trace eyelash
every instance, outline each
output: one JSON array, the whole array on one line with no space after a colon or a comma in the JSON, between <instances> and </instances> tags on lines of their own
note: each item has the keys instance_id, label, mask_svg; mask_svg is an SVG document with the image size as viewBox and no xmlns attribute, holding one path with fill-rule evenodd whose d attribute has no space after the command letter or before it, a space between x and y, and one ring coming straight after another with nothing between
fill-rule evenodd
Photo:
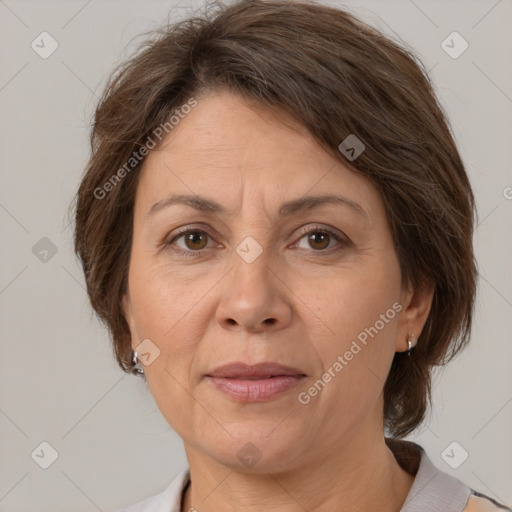
<instances>
[{"instance_id":1,"label":"eyelash","mask_svg":"<svg viewBox=\"0 0 512 512\"><path fill-rule=\"evenodd\" d=\"M320 250L312 250L313 253L322 253L315 256L331 255L332 253L336 253L350 246L350 243L333 230L322 227L314 227L306 230L301 230L301 235L298 241L302 240L306 236L312 233L316 233L327 234L333 238L338 242L338 245L333 248ZM201 255L206 249L201 249L196 251L190 250L186 250L173 246L173 243L179 239L191 233L199 233L204 234L213 239L213 237L205 230L197 228L191 228L181 232L170 240L163 243L166 248L185 257L193 258Z\"/></svg>"}]
</instances>

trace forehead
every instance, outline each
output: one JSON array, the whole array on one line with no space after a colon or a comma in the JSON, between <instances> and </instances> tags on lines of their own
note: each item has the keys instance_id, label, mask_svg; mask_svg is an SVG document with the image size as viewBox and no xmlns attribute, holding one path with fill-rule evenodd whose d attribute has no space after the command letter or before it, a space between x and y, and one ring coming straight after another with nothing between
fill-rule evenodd
<instances>
[{"instance_id":1,"label":"forehead","mask_svg":"<svg viewBox=\"0 0 512 512\"><path fill-rule=\"evenodd\" d=\"M339 192L366 204L367 211L372 209L372 202L380 200L379 195L369 180L350 169L323 148L306 128L281 109L270 109L255 103L248 103L237 95L222 91L197 98L197 105L172 129L159 146L148 155L142 169L137 196L147 210L147 204L161 200L171 191L183 194L222 197L227 205L231 200L235 208L241 195L247 200L273 202L272 198L276 197L276 205L284 200L306 195L310 192L314 195Z\"/></svg>"},{"instance_id":2,"label":"forehead","mask_svg":"<svg viewBox=\"0 0 512 512\"><path fill-rule=\"evenodd\" d=\"M197 97L197 104L168 134L159 148L149 156L148 160L157 155L159 151L168 154L172 153L174 158L186 158L190 163L199 165L206 164L220 167L232 164L244 168L248 167L257 168L279 161L303 158L315 160L325 160L325 152L304 126L280 107L269 107L246 99L224 90Z\"/></svg>"}]
</instances>

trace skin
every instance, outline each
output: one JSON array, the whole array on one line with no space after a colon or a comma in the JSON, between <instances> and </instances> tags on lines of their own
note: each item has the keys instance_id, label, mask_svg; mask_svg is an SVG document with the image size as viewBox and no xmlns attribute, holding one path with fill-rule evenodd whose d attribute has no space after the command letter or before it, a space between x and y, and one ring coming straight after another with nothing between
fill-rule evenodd
<instances>
[{"instance_id":1,"label":"skin","mask_svg":"<svg viewBox=\"0 0 512 512\"><path fill-rule=\"evenodd\" d=\"M128 291L122 302L131 331L133 350L148 337L161 352L144 370L148 385L162 414L184 442L192 479L182 509L196 508L199 512L276 510L283 512L344 510L349 511L399 511L415 479L400 467L383 440L383 388L395 351L406 351L408 335L420 335L430 309L433 289L404 289L382 198L371 182L353 171L322 148L302 125L278 110L268 110L223 90L197 97L198 104L146 158L136 196ZM273 361L300 368L307 376L298 386L266 402L235 403L204 378L207 373L220 365L235 361L256 362ZM298 392L306 390L348 349L361 331L373 325L396 301L403 307L306 406L297 401ZM359 204L367 217L342 204L326 204L279 220L276 213L283 202L307 196L331 193L343 196ZM202 213L186 205L173 205L147 216L152 204L177 193L203 196L217 201L229 211L225 214ZM251 264L241 258L235 249L248 235L254 238L264 251ZM262 456L254 466L248 468L236 455L250 441ZM183 227L203 230L207 233L189 242L177 229ZM330 237L319 239L323 227L334 229L347 244ZM299 230L308 227L317 233L316 241ZM172 251L172 246L194 254L189 258Z\"/></svg>"}]
</instances>

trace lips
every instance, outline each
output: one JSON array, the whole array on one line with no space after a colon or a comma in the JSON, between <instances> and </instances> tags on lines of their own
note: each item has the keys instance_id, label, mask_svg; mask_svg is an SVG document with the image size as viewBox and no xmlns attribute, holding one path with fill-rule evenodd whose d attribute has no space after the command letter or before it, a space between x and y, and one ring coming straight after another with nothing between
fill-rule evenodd
<instances>
[{"instance_id":1,"label":"lips","mask_svg":"<svg viewBox=\"0 0 512 512\"><path fill-rule=\"evenodd\" d=\"M214 385L216 389L231 399L240 402L262 402L272 400L296 387L307 375L298 368L283 365L273 362L265 362L251 365L241 362L234 362L217 368L205 376L206 381Z\"/></svg>"},{"instance_id":2,"label":"lips","mask_svg":"<svg viewBox=\"0 0 512 512\"><path fill-rule=\"evenodd\" d=\"M301 370L297 368L283 365L273 362L264 362L253 365L249 365L242 362L234 362L219 367L207 374L207 376L217 378L252 380L258 380L281 376L305 376L306 374Z\"/></svg>"}]
</instances>

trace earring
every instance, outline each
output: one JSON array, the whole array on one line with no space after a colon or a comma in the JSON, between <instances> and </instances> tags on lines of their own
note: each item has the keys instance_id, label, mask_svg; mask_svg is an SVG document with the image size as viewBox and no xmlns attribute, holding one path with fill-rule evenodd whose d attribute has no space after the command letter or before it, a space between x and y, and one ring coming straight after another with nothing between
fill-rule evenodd
<instances>
[{"instance_id":1,"label":"earring","mask_svg":"<svg viewBox=\"0 0 512 512\"><path fill-rule=\"evenodd\" d=\"M411 355L411 351L413 347L413 343L411 339L409 339L407 340L408 346L407 355L409 356Z\"/></svg>"},{"instance_id":2,"label":"earring","mask_svg":"<svg viewBox=\"0 0 512 512\"><path fill-rule=\"evenodd\" d=\"M134 351L132 362L132 370L134 370L139 373L143 375L144 371L142 367L138 361L138 358L137 351Z\"/></svg>"}]
</instances>

